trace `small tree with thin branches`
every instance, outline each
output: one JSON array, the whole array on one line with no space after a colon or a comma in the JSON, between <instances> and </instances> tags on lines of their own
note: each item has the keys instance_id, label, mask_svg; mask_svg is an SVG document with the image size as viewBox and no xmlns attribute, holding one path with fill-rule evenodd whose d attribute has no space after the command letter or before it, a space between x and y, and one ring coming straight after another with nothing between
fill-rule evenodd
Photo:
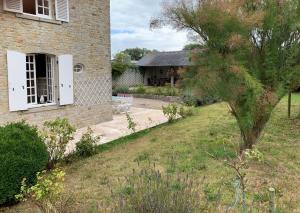
<instances>
[{"instance_id":1,"label":"small tree with thin branches","mask_svg":"<svg viewBox=\"0 0 300 213\"><path fill-rule=\"evenodd\" d=\"M193 89L195 94L214 93L228 103L240 129L242 138L241 151L252 148L257 143L262 132L270 117L273 110L279 102L292 88L300 85L300 45L300 0L175 0L164 4L162 17L152 21L150 25L156 27L162 24L171 25L180 30L189 30L196 34L205 45L206 50L193 54L191 58L196 66L187 70L183 75L182 85Z\"/></svg>"}]
</instances>

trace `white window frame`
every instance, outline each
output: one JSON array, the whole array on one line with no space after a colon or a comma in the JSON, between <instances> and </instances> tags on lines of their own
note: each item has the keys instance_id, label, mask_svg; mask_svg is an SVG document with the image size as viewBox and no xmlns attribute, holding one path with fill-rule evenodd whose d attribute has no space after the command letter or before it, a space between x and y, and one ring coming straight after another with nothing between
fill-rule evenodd
<instances>
[{"instance_id":1,"label":"white window frame","mask_svg":"<svg viewBox=\"0 0 300 213\"><path fill-rule=\"evenodd\" d=\"M44 4L44 1L48 1L49 3L48 7L49 11L49 15L39 14L38 11L39 6L38 4L38 0L35 0L35 9L36 14L25 13L23 7L23 1L25 0L22 0L22 8L23 12L22 13L26 15L37 17L48 19L52 19L52 9L51 11L52 0L42 0ZM44 8L43 6L43 12L44 10L45 6Z\"/></svg>"},{"instance_id":2,"label":"white window frame","mask_svg":"<svg viewBox=\"0 0 300 213\"><path fill-rule=\"evenodd\" d=\"M55 64L55 57L47 55L46 56L46 72L47 90L47 100L53 102L51 103L56 104L55 91L55 70L54 72Z\"/></svg>"},{"instance_id":3,"label":"white window frame","mask_svg":"<svg viewBox=\"0 0 300 213\"><path fill-rule=\"evenodd\" d=\"M36 73L36 64L35 55L33 54L27 54L26 56L26 90L27 96L26 101L27 99L27 104L30 106L38 104L37 103L37 90ZM32 57L32 61L29 60L29 62L27 59ZM34 95L32 95L32 89L34 89ZM34 96L35 101L33 103L32 99ZM33 77L31 77L31 73L33 72ZM31 101L29 103L28 99L29 97ZM33 68L31 70L31 64ZM29 74L29 78L27 75L27 74ZM28 90L30 90L29 94L28 91ZM33 86L32 84L33 81ZM29 81L29 85L28 83Z\"/></svg>"},{"instance_id":4,"label":"white window frame","mask_svg":"<svg viewBox=\"0 0 300 213\"><path fill-rule=\"evenodd\" d=\"M49 97L49 95L53 96L52 97L51 103L39 104L38 103L38 96L37 80L36 75L37 77L36 70L36 54L26 54L26 58L28 56L33 56L34 66L34 80L35 98L35 102L33 103L28 103L28 99L27 98L29 97L28 93L28 89L32 89L33 88L28 88L27 82L28 80L26 75L26 92L27 96L26 101L27 99L28 108L36 108L40 107L56 105L55 86L55 61L56 57L49 55L45 54L46 56L46 72L47 92L47 100ZM49 85L49 81L48 77L52 77L51 81L53 85ZM49 75L49 64L51 67L51 72L50 76ZM49 90L51 86L52 92L51 90L52 94L51 94L49 94ZM50 59L50 65L47 61L47 57L49 61ZM27 73L27 69L26 67L26 71Z\"/></svg>"}]
</instances>

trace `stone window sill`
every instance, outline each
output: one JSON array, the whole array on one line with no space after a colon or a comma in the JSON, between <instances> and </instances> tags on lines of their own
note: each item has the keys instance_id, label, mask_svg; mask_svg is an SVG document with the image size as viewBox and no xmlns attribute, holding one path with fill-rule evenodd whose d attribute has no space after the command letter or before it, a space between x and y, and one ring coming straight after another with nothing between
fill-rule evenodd
<instances>
[{"instance_id":1,"label":"stone window sill","mask_svg":"<svg viewBox=\"0 0 300 213\"><path fill-rule=\"evenodd\" d=\"M51 24L62 25L62 22L60 21L54 20L43 18L37 16L22 14L16 14L16 17L20 18L25 19L36 21L49 23Z\"/></svg>"}]
</instances>

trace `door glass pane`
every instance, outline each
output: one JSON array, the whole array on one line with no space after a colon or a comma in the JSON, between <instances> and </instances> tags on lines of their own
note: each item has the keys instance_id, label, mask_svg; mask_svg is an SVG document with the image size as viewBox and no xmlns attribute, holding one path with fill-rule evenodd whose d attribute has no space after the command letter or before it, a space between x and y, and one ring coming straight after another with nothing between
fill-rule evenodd
<instances>
[{"instance_id":1,"label":"door glass pane","mask_svg":"<svg viewBox=\"0 0 300 213\"><path fill-rule=\"evenodd\" d=\"M26 58L26 68L27 86L27 98L28 104L35 104L36 99L35 97L36 93L35 74L36 70L35 69L35 56L33 55L28 55Z\"/></svg>"}]
</instances>

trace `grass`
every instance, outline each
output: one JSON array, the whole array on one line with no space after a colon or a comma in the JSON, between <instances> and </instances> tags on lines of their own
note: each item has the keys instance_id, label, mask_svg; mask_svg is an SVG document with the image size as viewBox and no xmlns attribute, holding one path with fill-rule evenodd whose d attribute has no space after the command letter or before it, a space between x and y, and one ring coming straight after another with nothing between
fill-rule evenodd
<instances>
[{"instance_id":1,"label":"grass","mask_svg":"<svg viewBox=\"0 0 300 213\"><path fill-rule=\"evenodd\" d=\"M230 113L228 106L224 103L198 108L196 115L170 124L165 124L115 141L99 147L99 154L87 159L80 160L64 166L67 174L66 182L68 190L73 192L77 212L105 212L104 206L110 206L114 198L111 191L118 191L119 182L136 169L154 163L158 169L166 174L175 175L187 173L196 180L202 180L202 185L204 196L208 203L216 204L220 201L222 206L228 205L232 200L234 195L231 184L235 173L221 162L228 156L234 158L239 145L240 137L238 128L235 120ZM247 187L249 196L262 212L266 212L268 198L267 189L272 186L276 188L278 212L300 212L300 194L299 190L300 180L300 156L298 152L300 145L300 119L296 119L300 112L300 94L293 96L292 120L287 118L287 102L286 98L277 106L257 148L263 153L265 161L261 163L257 162L252 162L247 170ZM32 212L30 204L26 203L6 210L10 212ZM209 209L208 212L216 212L223 211ZM218 160L211 158L211 154L218 158Z\"/></svg>"}]
</instances>

